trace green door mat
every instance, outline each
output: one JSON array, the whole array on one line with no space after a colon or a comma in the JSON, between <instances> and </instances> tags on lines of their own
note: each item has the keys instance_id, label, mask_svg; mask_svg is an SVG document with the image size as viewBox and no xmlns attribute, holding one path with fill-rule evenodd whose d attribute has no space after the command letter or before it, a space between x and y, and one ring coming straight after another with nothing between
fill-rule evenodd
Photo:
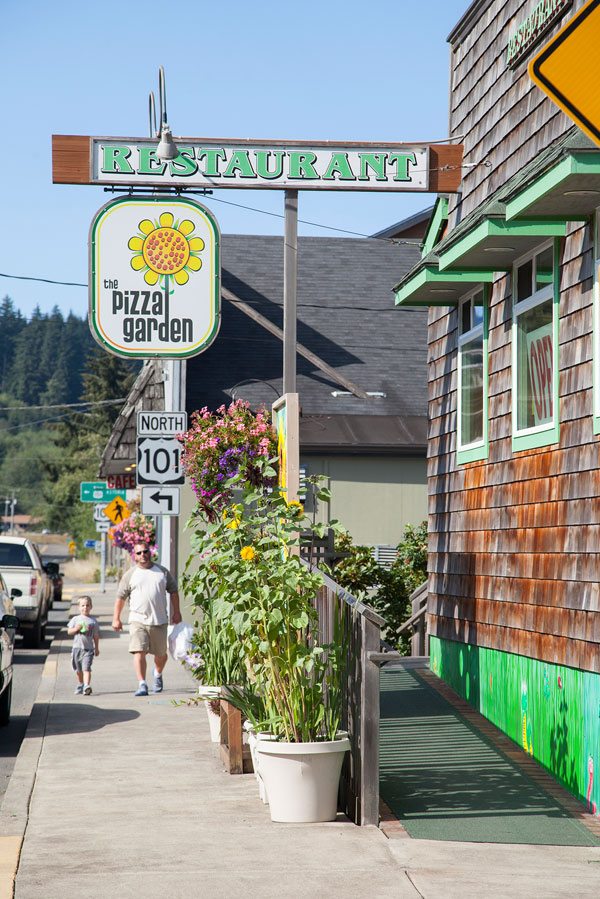
<instances>
[{"instance_id":1,"label":"green door mat","mask_svg":"<svg viewBox=\"0 0 600 899\"><path fill-rule=\"evenodd\" d=\"M383 668L381 672L380 778L381 797L413 838L456 841L576 846L600 846L600 841L528 777L482 734L475 729L441 696L410 670Z\"/></svg>"}]
</instances>

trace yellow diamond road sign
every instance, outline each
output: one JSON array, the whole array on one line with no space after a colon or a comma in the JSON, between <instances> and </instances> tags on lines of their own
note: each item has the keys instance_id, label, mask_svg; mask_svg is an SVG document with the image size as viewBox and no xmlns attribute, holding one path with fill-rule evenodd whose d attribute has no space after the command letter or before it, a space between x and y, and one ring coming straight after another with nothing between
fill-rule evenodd
<instances>
[{"instance_id":1,"label":"yellow diamond road sign","mask_svg":"<svg viewBox=\"0 0 600 899\"><path fill-rule=\"evenodd\" d=\"M530 62L528 69L531 78L594 142L600 145L600 91L598 85L598 65L600 45L600 0L590 0L572 17Z\"/></svg>"},{"instance_id":2,"label":"yellow diamond road sign","mask_svg":"<svg viewBox=\"0 0 600 899\"><path fill-rule=\"evenodd\" d=\"M115 524L118 524L130 516L130 510L125 501L122 497L117 496L103 509L103 513Z\"/></svg>"}]
</instances>

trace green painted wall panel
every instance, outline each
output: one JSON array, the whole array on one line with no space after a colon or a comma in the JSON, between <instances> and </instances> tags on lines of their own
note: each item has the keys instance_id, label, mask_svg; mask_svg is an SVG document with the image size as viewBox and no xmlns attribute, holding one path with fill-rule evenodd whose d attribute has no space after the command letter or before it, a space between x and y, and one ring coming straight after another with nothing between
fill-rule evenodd
<instances>
[{"instance_id":1,"label":"green painted wall panel","mask_svg":"<svg viewBox=\"0 0 600 899\"><path fill-rule=\"evenodd\" d=\"M600 675L504 652L431 637L430 644L431 670L453 689L544 766L567 788L586 803L590 811L600 814Z\"/></svg>"}]
</instances>

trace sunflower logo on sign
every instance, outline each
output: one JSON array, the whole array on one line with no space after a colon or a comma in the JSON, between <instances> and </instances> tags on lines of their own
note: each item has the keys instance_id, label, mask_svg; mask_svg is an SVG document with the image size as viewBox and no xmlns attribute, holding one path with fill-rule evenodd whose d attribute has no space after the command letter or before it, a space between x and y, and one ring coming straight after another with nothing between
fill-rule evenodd
<instances>
[{"instance_id":1,"label":"sunflower logo on sign","mask_svg":"<svg viewBox=\"0 0 600 899\"><path fill-rule=\"evenodd\" d=\"M146 284L155 285L162 279L164 289L168 289L169 278L173 277L177 285L185 285L189 279L189 273L198 271L202 266L202 261L198 256L205 247L204 241L199 237L188 237L195 229L195 225L186 219L178 223L171 212L162 212L157 223L145 218L138 225L139 233L129 239L128 248L134 253L130 265L136 271L143 271Z\"/></svg>"}]
</instances>

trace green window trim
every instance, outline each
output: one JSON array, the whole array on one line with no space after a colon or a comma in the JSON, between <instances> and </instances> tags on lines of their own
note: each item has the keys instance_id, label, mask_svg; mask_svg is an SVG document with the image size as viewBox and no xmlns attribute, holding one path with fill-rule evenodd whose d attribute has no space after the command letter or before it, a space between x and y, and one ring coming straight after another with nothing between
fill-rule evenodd
<instances>
[{"instance_id":1,"label":"green window trim","mask_svg":"<svg viewBox=\"0 0 600 899\"><path fill-rule=\"evenodd\" d=\"M518 388L517 381L520 374L517 363L517 319L515 298L516 286L516 272L519 265L531 260L549 245L543 243L531 253L517 261L513 269L513 303L511 343L512 347L512 446L513 452L520 452L558 443L560 435L558 383L559 385L559 311L560 289L560 242L555 239L552 243L553 253L553 269L554 273L552 299L553 382L552 386L553 408L553 420L545 425L518 430Z\"/></svg>"},{"instance_id":2,"label":"green window trim","mask_svg":"<svg viewBox=\"0 0 600 899\"><path fill-rule=\"evenodd\" d=\"M488 341L489 301L490 289L489 285L483 285L483 294L482 351L483 365L483 395L482 399L483 413L482 421L483 433L482 440L461 447L462 419L462 349L460 343L461 317L462 299L459 308L459 319L458 323L459 339L457 358L457 399L456 410L457 420L456 439L457 443L456 454L456 464L461 465L487 459L489 455L488 400L489 391L488 386L489 365L488 360ZM464 298L467 302L475 296L480 291L475 291ZM467 332L466 336L472 332ZM471 331L476 332L475 328Z\"/></svg>"},{"instance_id":3,"label":"green window trim","mask_svg":"<svg viewBox=\"0 0 600 899\"><path fill-rule=\"evenodd\" d=\"M594 224L594 268L593 291L593 434L600 435L600 206L595 211Z\"/></svg>"}]
</instances>

